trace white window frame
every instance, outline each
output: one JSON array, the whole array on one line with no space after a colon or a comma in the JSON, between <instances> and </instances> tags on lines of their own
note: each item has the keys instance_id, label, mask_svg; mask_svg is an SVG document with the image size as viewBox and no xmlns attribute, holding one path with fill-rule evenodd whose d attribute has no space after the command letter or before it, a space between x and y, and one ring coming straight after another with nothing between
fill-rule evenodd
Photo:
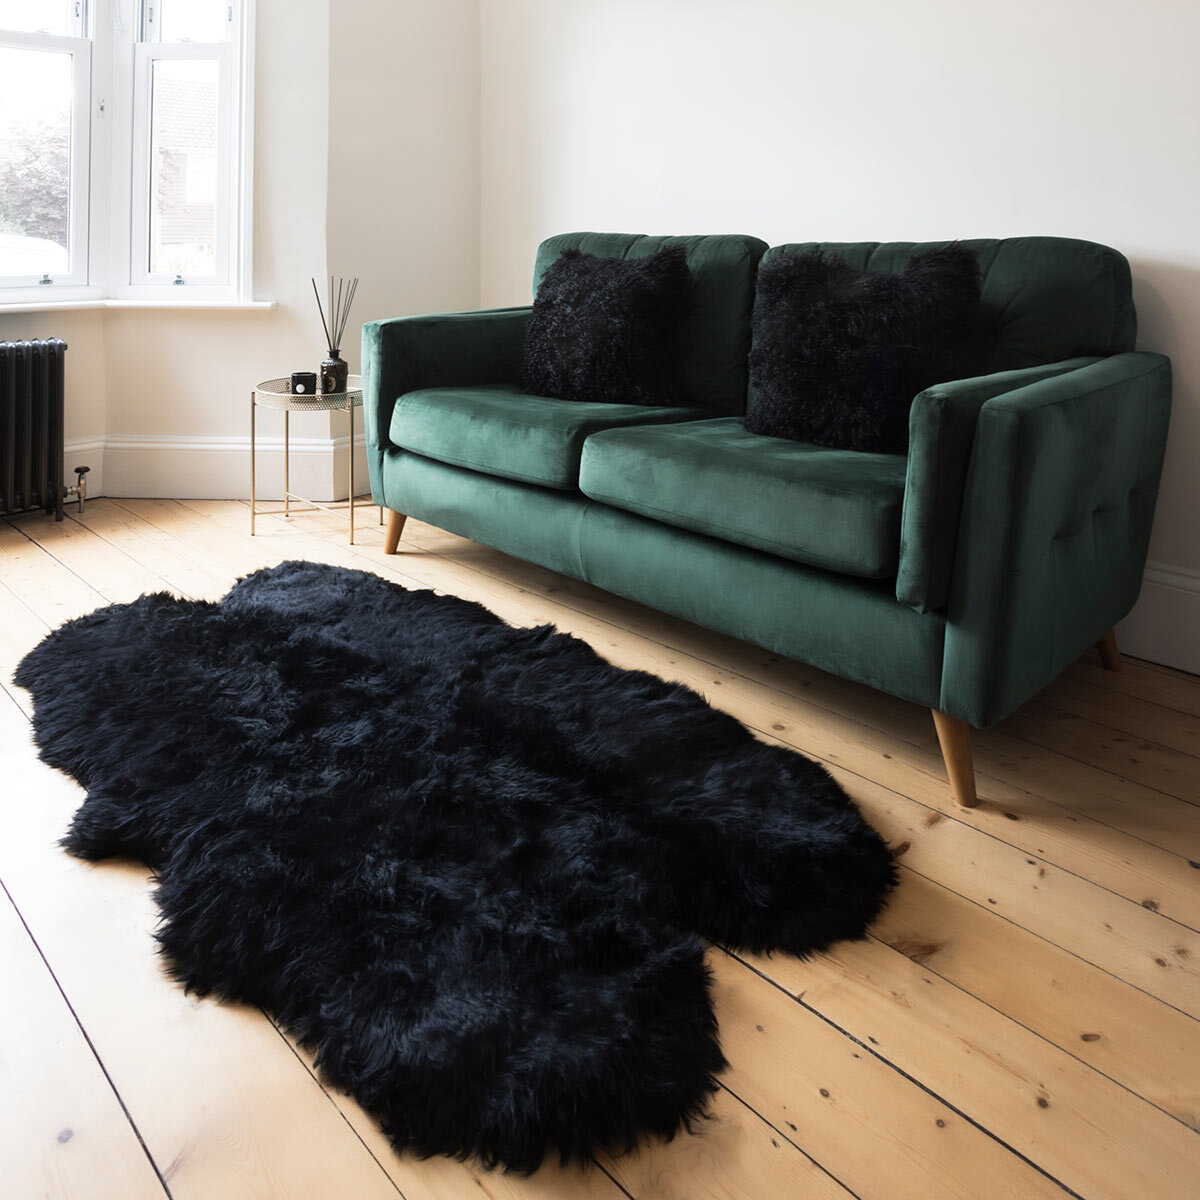
<instances>
[{"instance_id":1,"label":"white window frame","mask_svg":"<svg viewBox=\"0 0 1200 1200\"><path fill-rule=\"evenodd\" d=\"M155 43L142 41L135 45L133 90L135 123L132 131L129 275L122 289L139 296L174 284L175 274L150 272L149 263L152 197L151 192L151 101L154 64L166 61L216 61L218 68L217 133L218 140L215 236L215 262L213 274L183 277L190 294L228 290L233 282L232 245L236 203L233 181L236 177L233 137L232 91L233 49L232 43Z\"/></svg>"},{"instance_id":2,"label":"white window frame","mask_svg":"<svg viewBox=\"0 0 1200 1200\"><path fill-rule=\"evenodd\" d=\"M4 295L21 294L37 299L47 300L51 291L57 296L66 289L74 290L87 286L89 271L90 126L92 61L92 43L88 38L44 33L19 33L0 30L0 47L71 55L73 91L71 111L71 145L69 171L69 236L67 272L47 275L8 276L0 277L0 287Z\"/></svg>"},{"instance_id":3,"label":"white window frame","mask_svg":"<svg viewBox=\"0 0 1200 1200\"><path fill-rule=\"evenodd\" d=\"M90 0L79 5L79 22L90 24L92 38L0 32L0 45L37 44L39 48L70 49L75 53L76 89L72 129L86 134L72 141L72 178L71 277L53 276L53 287L39 283L37 278L0 279L0 306L105 301L175 305L252 302L252 215L254 0L226 0L231 24L229 40L217 43L154 42L153 25L143 17L150 0ZM217 274L187 278L181 287L173 276L149 274L150 186L150 81L153 61L167 58L219 60L219 142L224 148L218 157Z\"/></svg>"}]
</instances>

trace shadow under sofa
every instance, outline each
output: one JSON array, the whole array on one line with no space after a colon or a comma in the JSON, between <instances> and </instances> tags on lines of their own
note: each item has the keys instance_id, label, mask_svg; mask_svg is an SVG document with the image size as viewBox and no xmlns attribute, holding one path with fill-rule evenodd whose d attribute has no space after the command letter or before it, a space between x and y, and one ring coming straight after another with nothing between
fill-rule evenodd
<instances>
[{"instance_id":1,"label":"shadow under sofa","mask_svg":"<svg viewBox=\"0 0 1200 1200\"><path fill-rule=\"evenodd\" d=\"M755 275L760 260L793 250L824 249L862 269L898 271L913 252L938 243L799 244L775 247L738 235L679 238L573 233L550 239L539 248L534 283L566 247L614 257L644 256L674 243L686 246L694 286L684 354L685 404L666 408L581 403L524 395L519 384L527 307L403 318L366 325L363 340L364 404L373 499L389 511L387 552L395 553L407 515L634 600L931 708L955 797L966 806L977 803L968 731L1000 721L1095 643L1111 667L1120 665L1110 629L1137 601L1170 419L1170 363L1160 355L1134 352L1136 328L1127 261L1110 248L1070 239L1030 237L966 242L979 256L984 279L979 338L988 373L928 388L913 402L907 455L835 450L748 433L742 426Z\"/></svg>"}]
</instances>

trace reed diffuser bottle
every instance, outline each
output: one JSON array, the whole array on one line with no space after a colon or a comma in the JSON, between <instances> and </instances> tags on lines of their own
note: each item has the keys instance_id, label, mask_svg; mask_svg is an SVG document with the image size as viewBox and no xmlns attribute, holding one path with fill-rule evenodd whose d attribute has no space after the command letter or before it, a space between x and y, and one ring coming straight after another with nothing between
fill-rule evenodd
<instances>
[{"instance_id":1,"label":"reed diffuser bottle","mask_svg":"<svg viewBox=\"0 0 1200 1200\"><path fill-rule=\"evenodd\" d=\"M314 278L312 283L329 349L328 358L321 363L319 373L320 389L323 394L340 394L346 391L349 365L340 357L340 347L359 280L355 278L349 281L331 276L328 287L328 311L330 319L326 320L326 313Z\"/></svg>"}]
</instances>

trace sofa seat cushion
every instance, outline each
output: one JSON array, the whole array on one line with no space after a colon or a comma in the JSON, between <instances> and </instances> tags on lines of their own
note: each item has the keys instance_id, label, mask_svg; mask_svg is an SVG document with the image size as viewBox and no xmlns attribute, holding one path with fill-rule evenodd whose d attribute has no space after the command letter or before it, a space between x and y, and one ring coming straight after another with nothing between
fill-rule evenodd
<instances>
[{"instance_id":1,"label":"sofa seat cushion","mask_svg":"<svg viewBox=\"0 0 1200 1200\"><path fill-rule=\"evenodd\" d=\"M577 488L582 447L589 434L619 426L695 419L704 413L689 407L647 407L623 404L578 402L524 394L516 384L419 389L400 396L395 405L390 427L390 440L397 446L427 458L497 476L559 489Z\"/></svg>"},{"instance_id":2,"label":"sofa seat cushion","mask_svg":"<svg viewBox=\"0 0 1200 1200\"><path fill-rule=\"evenodd\" d=\"M589 436L583 448L579 488L589 498L675 526L844 574L870 578L894 578L897 570L907 460L901 455L842 450L748 433L738 418L720 418L669 426L607 430Z\"/></svg>"}]
</instances>

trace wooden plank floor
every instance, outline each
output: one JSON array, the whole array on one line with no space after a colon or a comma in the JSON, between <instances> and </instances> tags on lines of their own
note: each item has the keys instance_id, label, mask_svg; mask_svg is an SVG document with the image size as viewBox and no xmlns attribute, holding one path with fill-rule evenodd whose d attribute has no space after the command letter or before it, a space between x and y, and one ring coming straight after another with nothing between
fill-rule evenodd
<instances>
[{"instance_id":1,"label":"wooden plank floor","mask_svg":"<svg viewBox=\"0 0 1200 1200\"><path fill-rule=\"evenodd\" d=\"M263 518L252 540L243 503L102 499L58 526L37 516L0 523L0 884L0 1111L0 1194L34 1197L396 1197L421 1200L615 1197L905 1200L1058 1197L1152 1200L1200 1195L1200 678L1131 660L1114 676L1089 655L1007 721L976 738L981 807L962 811L950 799L927 712L410 521L398 557L386 558L371 508L352 549L343 524L324 514ZM52 626L97 607L156 589L215 600L243 573L290 558L318 559L480 601L514 624L552 623L587 640L611 661L686 682L766 738L823 761L900 854L902 885L869 938L806 962L711 952L716 1007L730 1067L709 1117L695 1133L581 1170L548 1165L529 1179L397 1155L354 1100L322 1085L308 1054L258 1010L191 999L165 979L154 952L148 872L132 863L83 865L54 846L82 794L76 784L36 761L29 728L29 697L9 682L16 663Z\"/></svg>"}]
</instances>

